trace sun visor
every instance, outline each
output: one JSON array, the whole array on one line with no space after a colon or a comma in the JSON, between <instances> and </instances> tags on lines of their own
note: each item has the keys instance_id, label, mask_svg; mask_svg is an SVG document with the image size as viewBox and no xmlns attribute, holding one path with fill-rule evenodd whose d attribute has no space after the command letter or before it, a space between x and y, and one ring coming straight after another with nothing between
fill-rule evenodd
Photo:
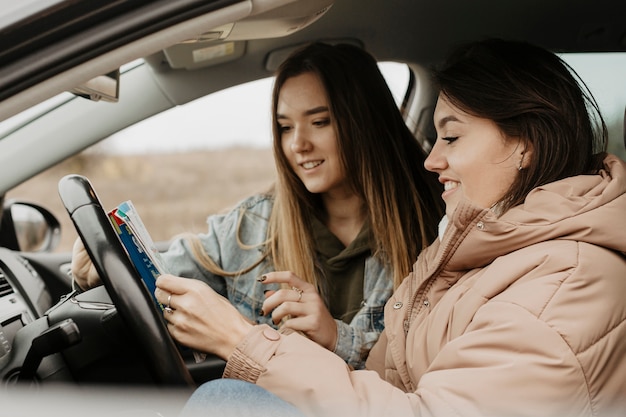
<instances>
[{"instance_id":1,"label":"sun visor","mask_svg":"<svg viewBox=\"0 0 626 417\"><path fill-rule=\"evenodd\" d=\"M196 38L171 46L163 51L167 60L172 68L195 69L219 64L239 58L245 52L245 42L237 42L249 40L282 37L298 31L310 25L324 15L333 4L333 0L301 0L248 17L239 21L223 25L205 32Z\"/></svg>"}]
</instances>

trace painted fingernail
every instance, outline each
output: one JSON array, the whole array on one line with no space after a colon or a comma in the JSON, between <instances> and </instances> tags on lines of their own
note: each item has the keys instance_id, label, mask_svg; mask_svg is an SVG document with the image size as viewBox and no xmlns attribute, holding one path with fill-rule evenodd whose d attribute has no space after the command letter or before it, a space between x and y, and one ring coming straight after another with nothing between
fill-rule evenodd
<instances>
[{"instance_id":1,"label":"painted fingernail","mask_svg":"<svg viewBox=\"0 0 626 417\"><path fill-rule=\"evenodd\" d=\"M264 316L265 314L263 310L260 311L260 316Z\"/></svg>"},{"instance_id":2,"label":"painted fingernail","mask_svg":"<svg viewBox=\"0 0 626 417\"><path fill-rule=\"evenodd\" d=\"M262 275L259 277L257 277L257 281L260 282L261 282L265 281L267 277L265 276L267 275Z\"/></svg>"}]
</instances>

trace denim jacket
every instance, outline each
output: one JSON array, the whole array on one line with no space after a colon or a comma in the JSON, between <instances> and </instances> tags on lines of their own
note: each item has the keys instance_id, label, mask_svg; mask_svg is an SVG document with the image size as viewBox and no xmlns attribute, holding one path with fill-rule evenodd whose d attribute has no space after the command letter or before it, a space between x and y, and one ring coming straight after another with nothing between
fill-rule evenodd
<instances>
[{"instance_id":1,"label":"denim jacket","mask_svg":"<svg viewBox=\"0 0 626 417\"><path fill-rule=\"evenodd\" d=\"M207 221L209 226L208 233L199 235L207 254L225 271L236 271L248 267L260 258L264 248L257 245L266 239L268 223L273 204L272 195L258 194L244 200L232 210L224 214L210 216ZM268 258L249 272L236 277L225 277L214 275L198 264L193 256L188 243L181 239L176 239L162 255L169 273L184 277L200 279L210 285L216 292L229 299L241 314L259 323L265 323L274 327L270 315L261 317L260 313L265 298L264 291L278 288L278 284L263 284L257 281L257 277L267 272L274 271L274 266ZM365 264L364 290L362 306L349 325L337 319L338 337L334 352L356 369L362 368L371 348L377 340L384 326L383 313L385 303L392 293L393 284L390 272L374 257L368 257ZM250 248L243 248L237 241L238 224L241 213L245 213L238 232L243 245Z\"/></svg>"}]
</instances>

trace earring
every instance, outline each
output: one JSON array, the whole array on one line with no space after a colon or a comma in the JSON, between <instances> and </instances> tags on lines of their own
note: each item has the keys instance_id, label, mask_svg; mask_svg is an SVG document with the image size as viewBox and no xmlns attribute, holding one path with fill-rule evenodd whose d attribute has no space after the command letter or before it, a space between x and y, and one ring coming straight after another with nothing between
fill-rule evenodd
<instances>
[{"instance_id":1,"label":"earring","mask_svg":"<svg viewBox=\"0 0 626 417\"><path fill-rule=\"evenodd\" d=\"M518 168L518 171L522 171L523 169L523 167L520 160L520 164Z\"/></svg>"}]
</instances>

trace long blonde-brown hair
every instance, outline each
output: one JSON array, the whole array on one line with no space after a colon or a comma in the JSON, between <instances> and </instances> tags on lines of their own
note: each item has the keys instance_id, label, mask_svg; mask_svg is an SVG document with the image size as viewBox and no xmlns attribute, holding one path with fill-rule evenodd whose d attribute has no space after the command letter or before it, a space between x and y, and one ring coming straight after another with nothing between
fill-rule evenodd
<instances>
[{"instance_id":1,"label":"long blonde-brown hair","mask_svg":"<svg viewBox=\"0 0 626 417\"><path fill-rule=\"evenodd\" d=\"M373 254L391 271L395 288L409 272L420 251L433 241L437 232L437 225L444 212L440 186L435 175L424 169L426 154L406 125L374 58L362 49L346 44L332 45L321 43L312 43L291 54L278 69L273 88L272 106L273 124L273 149L277 172L277 180L273 191L275 200L270 219L264 256L242 272L217 271L212 261L211 269L222 275L231 276L250 271L266 257L270 257L276 270L287 270L315 285L323 293L324 286L321 271L316 262L317 258L311 220L314 215L323 220L324 209L320 195L309 192L292 169L282 149L280 128L276 119L277 105L281 89L287 79L305 73L313 73L319 78L327 94L332 123L335 128L340 156L349 185L364 202L373 236Z\"/></svg>"}]
</instances>

